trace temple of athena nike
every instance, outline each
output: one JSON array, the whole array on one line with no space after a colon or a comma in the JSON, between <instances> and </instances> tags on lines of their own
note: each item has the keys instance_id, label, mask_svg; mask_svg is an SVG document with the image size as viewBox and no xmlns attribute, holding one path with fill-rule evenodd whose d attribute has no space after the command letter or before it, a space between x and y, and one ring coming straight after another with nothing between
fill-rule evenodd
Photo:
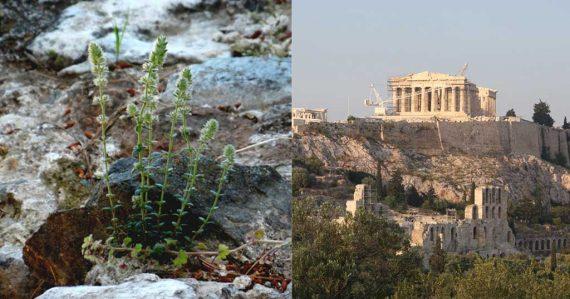
<instances>
[{"instance_id":1,"label":"temple of athena nike","mask_svg":"<svg viewBox=\"0 0 570 299\"><path fill-rule=\"evenodd\" d=\"M496 114L496 97L497 91L489 88L479 87L464 76L455 76L441 73L423 72L411 74L401 77L393 77L388 80L388 89L393 99L386 101L386 106L381 102L374 104L380 108L375 109L374 117L396 120L425 119L436 117L440 119L467 119L476 117L487 118L494 118Z\"/></svg>"}]
</instances>

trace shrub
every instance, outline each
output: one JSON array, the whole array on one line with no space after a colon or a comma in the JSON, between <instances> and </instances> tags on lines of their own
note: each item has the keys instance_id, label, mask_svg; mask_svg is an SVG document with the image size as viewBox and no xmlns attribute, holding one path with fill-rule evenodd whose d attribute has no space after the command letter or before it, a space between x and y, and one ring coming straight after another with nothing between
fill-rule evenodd
<instances>
[{"instance_id":1,"label":"shrub","mask_svg":"<svg viewBox=\"0 0 570 299\"><path fill-rule=\"evenodd\" d=\"M423 205L424 200L422 196L421 197L417 190L414 186L412 186L407 189L406 190L405 195L407 204L415 207L419 207Z\"/></svg>"},{"instance_id":2,"label":"shrub","mask_svg":"<svg viewBox=\"0 0 570 299\"><path fill-rule=\"evenodd\" d=\"M357 171L347 170L345 172L346 179L353 184L362 184L363 180L368 177L373 177L369 174L364 172Z\"/></svg>"},{"instance_id":3,"label":"shrub","mask_svg":"<svg viewBox=\"0 0 570 299\"><path fill-rule=\"evenodd\" d=\"M567 165L567 161L565 156L560 152L559 152L555 155L554 164L564 167L568 166Z\"/></svg>"},{"instance_id":4,"label":"shrub","mask_svg":"<svg viewBox=\"0 0 570 299\"><path fill-rule=\"evenodd\" d=\"M305 167L309 172L317 175L321 175L323 174L323 170L324 164L319 158L313 155L314 156L309 157L304 163Z\"/></svg>"},{"instance_id":5,"label":"shrub","mask_svg":"<svg viewBox=\"0 0 570 299\"><path fill-rule=\"evenodd\" d=\"M293 167L292 174L292 191L294 195L298 194L299 189L301 188L305 188L310 186L310 177L309 173L305 168L299 167Z\"/></svg>"}]
</instances>

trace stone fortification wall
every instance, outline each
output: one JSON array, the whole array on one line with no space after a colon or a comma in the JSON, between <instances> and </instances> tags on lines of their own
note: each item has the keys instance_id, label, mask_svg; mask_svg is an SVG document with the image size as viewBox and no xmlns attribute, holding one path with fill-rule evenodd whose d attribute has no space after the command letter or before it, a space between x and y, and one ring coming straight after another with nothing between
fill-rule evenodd
<instances>
[{"instance_id":1,"label":"stone fortification wall","mask_svg":"<svg viewBox=\"0 0 570 299\"><path fill-rule=\"evenodd\" d=\"M417 122L395 121L384 122L358 121L350 124L344 123L325 123L311 124L303 128L299 133L306 134L313 132L318 132L325 135L336 134L353 137L368 138L380 140L403 150L412 150L422 155L465 154L480 156L491 156L511 154L528 154L540 157L544 146L552 159L560 152L570 163L568 140L570 133L562 129L544 127L527 121L474 121L435 121Z\"/></svg>"}]
</instances>

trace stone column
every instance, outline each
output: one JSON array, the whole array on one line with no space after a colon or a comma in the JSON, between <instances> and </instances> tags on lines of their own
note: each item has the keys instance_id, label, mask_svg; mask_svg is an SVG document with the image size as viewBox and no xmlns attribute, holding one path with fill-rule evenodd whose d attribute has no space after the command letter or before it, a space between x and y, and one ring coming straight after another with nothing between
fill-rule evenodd
<instances>
[{"instance_id":1,"label":"stone column","mask_svg":"<svg viewBox=\"0 0 570 299\"><path fill-rule=\"evenodd\" d=\"M466 91L464 86L461 86L460 89L460 111L466 113L467 113L466 108L465 93Z\"/></svg>"},{"instance_id":2,"label":"stone column","mask_svg":"<svg viewBox=\"0 0 570 299\"><path fill-rule=\"evenodd\" d=\"M400 111L402 112L406 112L406 89L407 88L403 87L401 89L401 97L400 104L401 106Z\"/></svg>"},{"instance_id":3,"label":"stone column","mask_svg":"<svg viewBox=\"0 0 570 299\"><path fill-rule=\"evenodd\" d=\"M396 109L397 112L397 92L398 88L394 88L392 92L392 98L394 109Z\"/></svg>"},{"instance_id":4,"label":"stone column","mask_svg":"<svg viewBox=\"0 0 570 299\"><path fill-rule=\"evenodd\" d=\"M469 91L467 99L468 114L471 115L473 110L472 109L472 102L474 98L475 94L474 89L473 90L470 86L469 89Z\"/></svg>"},{"instance_id":5,"label":"stone column","mask_svg":"<svg viewBox=\"0 0 570 299\"><path fill-rule=\"evenodd\" d=\"M441 111L447 111L449 106L448 103L447 88L448 90L447 86L442 89L442 107Z\"/></svg>"},{"instance_id":6,"label":"stone column","mask_svg":"<svg viewBox=\"0 0 570 299\"><path fill-rule=\"evenodd\" d=\"M418 110L418 105L416 97L416 88L414 87L412 87L412 97L411 104L412 106L410 110L413 112L417 112Z\"/></svg>"},{"instance_id":7,"label":"stone column","mask_svg":"<svg viewBox=\"0 0 570 299\"><path fill-rule=\"evenodd\" d=\"M401 89L401 99L400 104L401 106L400 111L402 112L406 112L406 89L407 88L403 87Z\"/></svg>"},{"instance_id":8,"label":"stone column","mask_svg":"<svg viewBox=\"0 0 570 299\"><path fill-rule=\"evenodd\" d=\"M431 100L431 105L430 109L432 113L435 112L436 104L436 98L437 98L436 94L436 90L434 86L432 86L431 89L431 95L432 93Z\"/></svg>"},{"instance_id":9,"label":"stone column","mask_svg":"<svg viewBox=\"0 0 570 299\"><path fill-rule=\"evenodd\" d=\"M422 87L422 112L427 112L427 102L428 96L427 89L424 87Z\"/></svg>"},{"instance_id":10,"label":"stone column","mask_svg":"<svg viewBox=\"0 0 570 299\"><path fill-rule=\"evenodd\" d=\"M456 91L455 87L452 86L451 89L452 87L452 94L451 92L452 98L451 104L450 107L451 105L451 110L454 112L456 112Z\"/></svg>"}]
</instances>

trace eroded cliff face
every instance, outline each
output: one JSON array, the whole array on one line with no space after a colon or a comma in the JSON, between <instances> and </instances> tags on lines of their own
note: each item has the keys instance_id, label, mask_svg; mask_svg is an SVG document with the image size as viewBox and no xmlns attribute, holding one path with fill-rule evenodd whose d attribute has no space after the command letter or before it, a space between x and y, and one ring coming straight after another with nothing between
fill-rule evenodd
<instances>
[{"instance_id":1,"label":"eroded cliff face","mask_svg":"<svg viewBox=\"0 0 570 299\"><path fill-rule=\"evenodd\" d=\"M372 174L376 173L377 161L381 159L383 176L386 181L397 168L402 170L405 184L415 186L419 192L427 192L431 186L439 196L453 202L460 202L473 181L476 185L491 184L503 184L510 190L511 198L515 203L531 193L538 185L552 203L570 204L570 171L566 168L542 160L534 150L534 146L542 146L542 141L535 139L542 134L540 127L524 123L530 133L524 137L522 127L510 130L516 138L518 144L528 144L528 146L513 147L514 142L495 137L502 136L493 132L482 132L483 128L469 124L447 122L443 131L436 123L415 124L393 123L382 126L378 123L370 123L357 125L343 124L322 124L305 127L295 139L294 151L297 156L317 156L328 168L340 168L366 172ZM564 136L562 144L552 143L551 148L559 148L567 154L566 133L560 130L546 129L546 140L555 139L554 135ZM493 144L499 145L493 148L487 147ZM497 129L503 125L493 124Z\"/></svg>"}]
</instances>

